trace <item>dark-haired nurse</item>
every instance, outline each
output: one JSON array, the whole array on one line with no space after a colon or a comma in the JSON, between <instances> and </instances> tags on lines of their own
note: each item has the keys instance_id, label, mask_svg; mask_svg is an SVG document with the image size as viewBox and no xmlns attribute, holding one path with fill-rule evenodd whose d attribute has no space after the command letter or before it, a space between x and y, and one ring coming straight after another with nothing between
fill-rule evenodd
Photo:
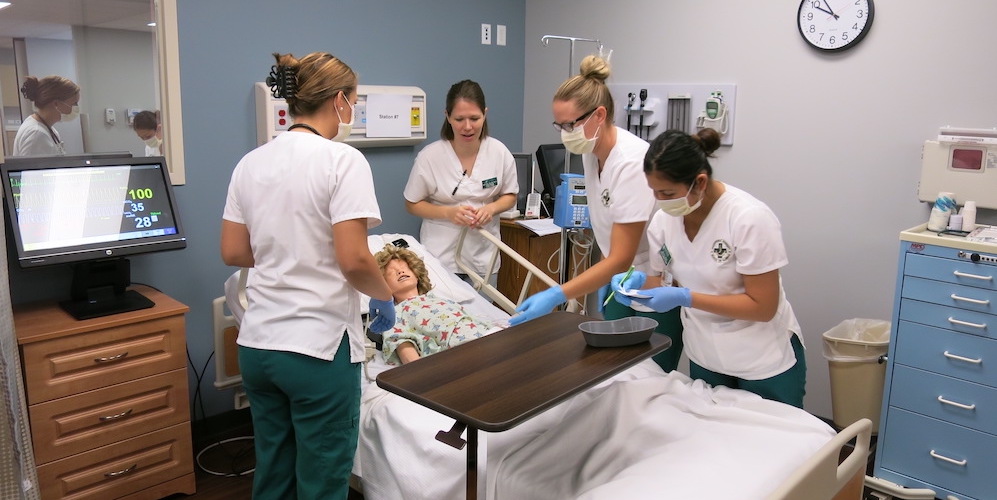
<instances>
[{"instance_id":1,"label":"dark-haired nurse","mask_svg":"<svg viewBox=\"0 0 997 500\"><path fill-rule=\"evenodd\" d=\"M659 210L648 224L650 274L635 273L624 281L624 273L613 276L612 287L628 289L639 288L651 298L629 298L618 292L614 296L618 302L635 308L665 311L681 306L685 351L690 360L690 376L708 383L747 390L766 398L802 408L805 391L806 365L798 321L782 287L780 269L789 264L779 221L767 205L746 192L714 179L707 157L720 146L720 137L713 129L703 129L693 137L681 131L668 130L652 141L643 166L648 186L653 190Z\"/></svg>"}]
</instances>

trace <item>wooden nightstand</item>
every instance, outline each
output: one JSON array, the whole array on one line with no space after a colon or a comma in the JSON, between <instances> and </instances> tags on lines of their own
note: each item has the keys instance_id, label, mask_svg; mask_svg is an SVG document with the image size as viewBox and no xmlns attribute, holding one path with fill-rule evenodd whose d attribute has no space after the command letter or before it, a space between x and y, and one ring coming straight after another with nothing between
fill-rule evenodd
<instances>
[{"instance_id":1,"label":"wooden nightstand","mask_svg":"<svg viewBox=\"0 0 997 500\"><path fill-rule=\"evenodd\" d=\"M53 302L27 304L14 307L14 323L22 360L32 439L42 498L129 499L157 499L176 493L194 494L195 488L186 366L185 315L189 307L145 285L132 287L156 303L152 308L78 321Z\"/></svg>"}]
</instances>

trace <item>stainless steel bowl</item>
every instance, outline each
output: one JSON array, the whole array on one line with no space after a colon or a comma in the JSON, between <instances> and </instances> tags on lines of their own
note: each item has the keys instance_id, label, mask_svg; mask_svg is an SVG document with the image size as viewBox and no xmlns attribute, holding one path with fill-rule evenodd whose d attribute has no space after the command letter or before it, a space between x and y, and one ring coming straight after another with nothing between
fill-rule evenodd
<instances>
[{"instance_id":1,"label":"stainless steel bowl","mask_svg":"<svg viewBox=\"0 0 997 500\"><path fill-rule=\"evenodd\" d=\"M648 341L653 331L659 324L656 320L644 317L633 316L609 321L590 321L581 323L579 327L587 344L594 347L615 347L632 345Z\"/></svg>"}]
</instances>

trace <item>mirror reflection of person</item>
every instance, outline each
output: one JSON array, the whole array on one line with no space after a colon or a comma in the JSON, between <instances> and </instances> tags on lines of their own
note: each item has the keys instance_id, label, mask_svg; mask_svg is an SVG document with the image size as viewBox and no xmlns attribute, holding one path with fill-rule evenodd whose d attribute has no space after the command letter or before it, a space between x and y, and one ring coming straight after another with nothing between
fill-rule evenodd
<instances>
[{"instance_id":1,"label":"mirror reflection of person","mask_svg":"<svg viewBox=\"0 0 997 500\"><path fill-rule=\"evenodd\" d=\"M53 126L60 121L72 121L79 116L80 89L78 85L65 77L51 75L40 79L34 76L27 76L20 90L25 98L32 102L35 112L23 120L15 136L12 152L12 156L47 155L62 155L66 153L62 139Z\"/></svg>"},{"instance_id":2,"label":"mirror reflection of person","mask_svg":"<svg viewBox=\"0 0 997 500\"><path fill-rule=\"evenodd\" d=\"M133 128L138 137L145 143L145 156L161 156L163 137L162 126L159 112L144 110L136 114L133 120Z\"/></svg>"},{"instance_id":3,"label":"mirror reflection of person","mask_svg":"<svg viewBox=\"0 0 997 500\"><path fill-rule=\"evenodd\" d=\"M498 329L502 326L488 319L473 316L459 302L433 294L428 271L423 260L415 252L388 244L374 256L392 294L395 304L395 326L383 334L383 353L387 363L393 365L410 362L441 351L461 343L479 338Z\"/></svg>"}]
</instances>

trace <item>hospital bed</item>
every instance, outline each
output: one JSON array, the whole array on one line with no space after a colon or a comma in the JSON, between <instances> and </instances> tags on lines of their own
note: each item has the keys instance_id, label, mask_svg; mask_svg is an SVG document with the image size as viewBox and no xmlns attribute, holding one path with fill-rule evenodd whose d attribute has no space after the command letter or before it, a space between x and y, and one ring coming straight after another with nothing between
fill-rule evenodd
<instances>
[{"instance_id":1,"label":"hospital bed","mask_svg":"<svg viewBox=\"0 0 997 500\"><path fill-rule=\"evenodd\" d=\"M836 434L826 423L802 410L738 390L708 386L676 371L666 374L650 359L503 433L479 433L478 498L550 499L554 498L613 499L619 498L860 499L872 423L863 420ZM437 433L452 427L454 420L379 388L374 381L378 373L390 368L376 350L370 347L364 369L360 429L354 483L367 500L464 498L466 453L434 439ZM495 238L481 231L502 255L525 266L530 276L516 301L502 296L486 276L476 274L458 259L458 265L471 277L472 287L448 271L413 238L406 235L371 235L369 245L373 252L402 237L426 261L436 292L459 302L473 314L503 322L525 295L532 278L552 284L548 276ZM246 305L244 292L247 272L242 270L227 280L226 297L215 298L216 388L238 388L241 378L231 362L238 319ZM838 465L843 447L851 453ZM236 407L246 401L237 393Z\"/></svg>"}]
</instances>

